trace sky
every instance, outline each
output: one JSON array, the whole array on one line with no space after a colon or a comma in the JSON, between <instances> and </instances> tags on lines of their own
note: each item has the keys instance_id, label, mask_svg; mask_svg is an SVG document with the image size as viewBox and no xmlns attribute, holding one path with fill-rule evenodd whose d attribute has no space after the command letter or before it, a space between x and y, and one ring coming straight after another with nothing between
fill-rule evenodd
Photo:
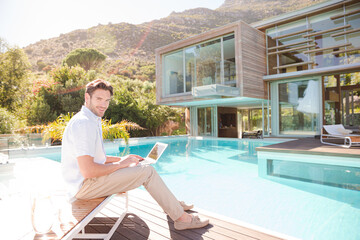
<instances>
[{"instance_id":1,"label":"sky","mask_svg":"<svg viewBox=\"0 0 360 240\"><path fill-rule=\"evenodd\" d=\"M12 46L24 47L35 42L46 39L56 37L63 33L67 33L79 29L85 29L102 24L126 22L134 24L138 24L160 18L167 17L172 11L179 12L189 9L200 7L205 7L211 9L216 9L226 0L122 0L21 0L0 0L0 37Z\"/></svg>"}]
</instances>

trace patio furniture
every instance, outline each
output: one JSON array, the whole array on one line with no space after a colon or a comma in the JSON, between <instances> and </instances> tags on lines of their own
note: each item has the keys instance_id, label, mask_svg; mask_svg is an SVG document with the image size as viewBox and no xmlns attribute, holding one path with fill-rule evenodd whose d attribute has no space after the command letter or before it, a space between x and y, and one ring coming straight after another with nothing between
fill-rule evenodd
<instances>
[{"instance_id":1,"label":"patio furniture","mask_svg":"<svg viewBox=\"0 0 360 240\"><path fill-rule=\"evenodd\" d=\"M350 130L345 129L343 125L342 124L338 124L336 125L324 125L321 131L321 138L320 136L321 143L331 145L344 147L349 148L353 146L360 146L360 135L350 134L353 132Z\"/></svg>"},{"instance_id":2,"label":"patio furniture","mask_svg":"<svg viewBox=\"0 0 360 240\"><path fill-rule=\"evenodd\" d=\"M72 224L72 228L67 231L61 239L71 239L75 238L86 239L103 239L105 240L110 239L124 218L128 211L128 193L121 193L125 198L125 209L123 213L119 217L111 228L108 233L85 233L85 227L107 204L116 194L106 197L89 200L76 200L71 203L72 209L72 215L75 219L70 223L67 223L67 225ZM91 222L89 225L91 226Z\"/></svg>"},{"instance_id":3,"label":"patio furniture","mask_svg":"<svg viewBox=\"0 0 360 240\"><path fill-rule=\"evenodd\" d=\"M263 134L262 130L257 130L259 131L255 131L243 132L242 134L242 138L254 138L261 139L263 138Z\"/></svg>"}]
</instances>

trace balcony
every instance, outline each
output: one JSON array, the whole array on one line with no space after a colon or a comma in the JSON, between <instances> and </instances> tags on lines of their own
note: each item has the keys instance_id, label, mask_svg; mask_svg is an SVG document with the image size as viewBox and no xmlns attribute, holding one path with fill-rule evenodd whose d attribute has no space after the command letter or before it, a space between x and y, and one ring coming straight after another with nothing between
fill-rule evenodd
<instances>
[{"instance_id":1,"label":"balcony","mask_svg":"<svg viewBox=\"0 0 360 240\"><path fill-rule=\"evenodd\" d=\"M240 95L240 90L239 88L218 84L210 84L212 85L207 85L195 87L193 87L192 92L193 97L196 98L212 98L231 97L235 97Z\"/></svg>"}]
</instances>

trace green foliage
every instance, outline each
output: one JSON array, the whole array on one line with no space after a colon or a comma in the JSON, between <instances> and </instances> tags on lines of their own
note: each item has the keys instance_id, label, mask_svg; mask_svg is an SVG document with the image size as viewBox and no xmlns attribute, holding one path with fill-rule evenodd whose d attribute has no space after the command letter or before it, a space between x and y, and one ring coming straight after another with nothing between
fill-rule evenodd
<instances>
[{"instance_id":1,"label":"green foliage","mask_svg":"<svg viewBox=\"0 0 360 240\"><path fill-rule=\"evenodd\" d=\"M43 69L44 68L48 65L44 62L45 61L39 60L37 62L38 71L42 71Z\"/></svg>"},{"instance_id":2,"label":"green foliage","mask_svg":"<svg viewBox=\"0 0 360 240\"><path fill-rule=\"evenodd\" d=\"M56 120L50 123L46 126L45 125L42 133L43 135L43 142L44 142L49 139L53 140L52 141L52 142L57 141L61 141L62 139L63 134L65 130L65 128L68 123L73 115L69 113L65 115L61 114Z\"/></svg>"},{"instance_id":3,"label":"green foliage","mask_svg":"<svg viewBox=\"0 0 360 240\"><path fill-rule=\"evenodd\" d=\"M87 71L91 69L94 69L99 66L99 64L105 60L106 59L106 55L102 54L102 53L95 49L89 48L80 48L72 51L67 55L63 61L63 64L67 64L69 66L74 66L79 65L84 69Z\"/></svg>"},{"instance_id":4,"label":"green foliage","mask_svg":"<svg viewBox=\"0 0 360 240\"><path fill-rule=\"evenodd\" d=\"M44 100L44 96L40 96L36 98L34 102L31 105L29 112L28 120L29 124L34 125L40 124L52 121L57 118L56 117L56 113L52 110L50 105Z\"/></svg>"},{"instance_id":5,"label":"green foliage","mask_svg":"<svg viewBox=\"0 0 360 240\"><path fill-rule=\"evenodd\" d=\"M11 111L15 109L20 102L23 97L23 89L27 82L27 78L28 72L30 65L28 61L27 57L23 50L18 48L10 48L4 53L0 53L0 107L6 108Z\"/></svg>"},{"instance_id":6,"label":"green foliage","mask_svg":"<svg viewBox=\"0 0 360 240\"><path fill-rule=\"evenodd\" d=\"M8 111L4 108L0 108L0 134L12 133L12 132L18 125L18 120L12 113Z\"/></svg>"},{"instance_id":7,"label":"green foliage","mask_svg":"<svg viewBox=\"0 0 360 240\"><path fill-rule=\"evenodd\" d=\"M114 122L118 122L124 119L134 122L147 129L146 131L134 132L135 134L146 135L156 135L156 129L168 120L180 121L180 111L182 110L171 108L166 106L156 105L155 83L145 82L137 80L126 80L116 77L112 77L109 81L113 83L114 91L113 101L111 103L104 117L111 118Z\"/></svg>"},{"instance_id":8,"label":"green foliage","mask_svg":"<svg viewBox=\"0 0 360 240\"><path fill-rule=\"evenodd\" d=\"M9 47L9 46L5 39L4 39L0 37L0 53L2 53L6 52Z\"/></svg>"},{"instance_id":9,"label":"green foliage","mask_svg":"<svg viewBox=\"0 0 360 240\"><path fill-rule=\"evenodd\" d=\"M78 112L81 108L84 102L85 85L96 76L93 71L85 72L85 70L78 66L70 67L66 65L53 69L46 78L40 81L35 79L33 82L33 92L35 96L28 96L27 117L29 124L44 124L54 120L61 114L66 114L69 112Z\"/></svg>"},{"instance_id":10,"label":"green foliage","mask_svg":"<svg viewBox=\"0 0 360 240\"><path fill-rule=\"evenodd\" d=\"M137 60L129 62L126 62L118 60L118 61L107 63L107 66L104 67L103 71L105 71L109 74L114 74L122 78L127 79L146 81L155 82L156 74L155 68L156 68L154 63L150 62Z\"/></svg>"},{"instance_id":11,"label":"green foliage","mask_svg":"<svg viewBox=\"0 0 360 240\"><path fill-rule=\"evenodd\" d=\"M129 122L124 120L119 123L111 124L111 120L102 120L102 132L103 138L111 140L123 138L127 144L128 139L130 136L128 131L134 129L140 130L144 129L135 123ZM44 126L43 131L43 142L49 139L53 141L62 141L63 134L68 123L73 116L73 113L69 113L65 115L60 115L55 121L50 123L46 126Z\"/></svg>"},{"instance_id":12,"label":"green foliage","mask_svg":"<svg viewBox=\"0 0 360 240\"><path fill-rule=\"evenodd\" d=\"M120 123L112 124L111 125L111 120L102 120L102 130L103 138L106 139L112 140L121 138L125 140L126 144L128 141L129 136L130 138L129 130L143 130L143 128L137 124L126 120L121 121Z\"/></svg>"},{"instance_id":13,"label":"green foliage","mask_svg":"<svg viewBox=\"0 0 360 240\"><path fill-rule=\"evenodd\" d=\"M77 84L77 83L81 82L85 84L84 80L85 80L86 76L86 72L83 68L78 66L74 66L72 67L65 64L64 66L58 67L54 69L50 72L50 76L53 80L53 81L58 83L63 87L68 87L71 85Z\"/></svg>"}]
</instances>

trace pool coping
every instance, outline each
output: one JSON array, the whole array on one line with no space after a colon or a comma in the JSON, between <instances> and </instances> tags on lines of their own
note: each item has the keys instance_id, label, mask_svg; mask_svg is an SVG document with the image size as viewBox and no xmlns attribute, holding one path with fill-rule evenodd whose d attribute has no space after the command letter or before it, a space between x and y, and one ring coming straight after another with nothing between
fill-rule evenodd
<instances>
[{"instance_id":1,"label":"pool coping","mask_svg":"<svg viewBox=\"0 0 360 240\"><path fill-rule=\"evenodd\" d=\"M262 141L273 141L277 143L281 140L281 142L293 140L293 139L270 138L258 139L250 139L228 138L210 137L206 136L202 137L197 137L186 135L177 135L175 136L161 136L147 137L131 138L127 141L129 145L140 145L149 143L160 142L163 140L168 142L171 141L177 141L180 139L186 139L211 140L238 141L247 141L251 142ZM34 146L20 148L8 149L9 155L9 159L18 158L34 157L34 155L41 154L48 154L57 153L61 152L61 144L56 146L52 146L32 147ZM106 140L105 139L104 144L105 150L116 147L125 146L126 144L123 139L112 140L114 141Z\"/></svg>"},{"instance_id":2,"label":"pool coping","mask_svg":"<svg viewBox=\"0 0 360 240\"><path fill-rule=\"evenodd\" d=\"M259 226L258 225L246 222L230 217L225 216L214 212L202 209L202 208L195 207L191 210L193 211L201 213L203 215L212 217L241 226L250 229L270 235L276 237L288 240L299 240L301 239L273 230L271 230L267 228Z\"/></svg>"}]
</instances>

